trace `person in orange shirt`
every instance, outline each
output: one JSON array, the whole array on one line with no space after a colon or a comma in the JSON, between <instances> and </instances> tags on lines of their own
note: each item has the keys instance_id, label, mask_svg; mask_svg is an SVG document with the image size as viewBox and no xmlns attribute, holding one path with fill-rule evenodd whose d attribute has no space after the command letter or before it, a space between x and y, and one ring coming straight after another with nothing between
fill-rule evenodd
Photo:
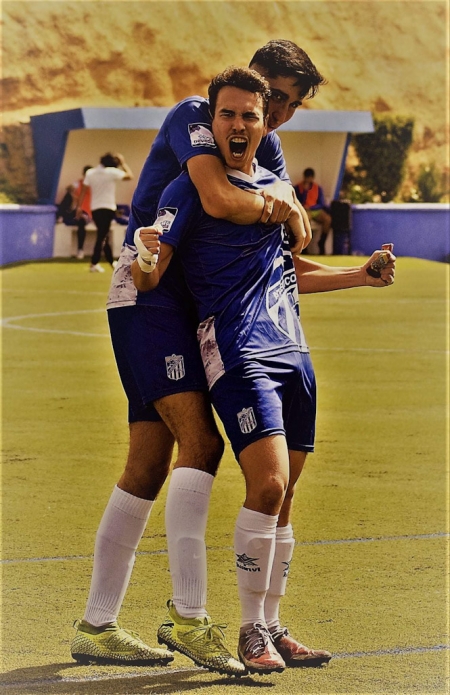
<instances>
[{"instance_id":1,"label":"person in orange shirt","mask_svg":"<svg viewBox=\"0 0 450 695\"><path fill-rule=\"evenodd\" d=\"M82 201L81 208L82 212L81 215L77 221L77 259L84 259L84 251L83 251L86 234L86 225L92 220L91 201L91 192L89 187L86 191ZM74 214L77 207L85 175L88 170L92 168L89 164L83 168L83 176L78 181L74 183L73 196Z\"/></svg>"},{"instance_id":2,"label":"person in orange shirt","mask_svg":"<svg viewBox=\"0 0 450 695\"><path fill-rule=\"evenodd\" d=\"M57 209L56 220L62 220L67 225L72 227L77 225L77 259L84 259L84 253L83 248L86 235L86 225L91 221L92 217L90 201L91 201L91 194L90 189L87 190L81 205L82 210L77 220L76 211L80 195L85 173L92 167L90 165L83 167L83 177L66 188L66 192Z\"/></svg>"},{"instance_id":3,"label":"person in orange shirt","mask_svg":"<svg viewBox=\"0 0 450 695\"><path fill-rule=\"evenodd\" d=\"M315 171L311 168L306 168L303 173L303 180L293 187L299 201L303 206L307 212L309 218L321 224L322 228L322 232L318 244L320 255L325 255L325 242L331 226L332 219L326 207L326 203L322 187L315 182Z\"/></svg>"}]
</instances>

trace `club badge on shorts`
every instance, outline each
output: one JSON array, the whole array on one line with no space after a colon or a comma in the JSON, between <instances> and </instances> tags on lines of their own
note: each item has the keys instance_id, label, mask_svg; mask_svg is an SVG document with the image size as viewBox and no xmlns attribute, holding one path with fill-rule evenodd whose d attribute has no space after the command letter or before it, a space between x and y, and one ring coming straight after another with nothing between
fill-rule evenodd
<instances>
[{"instance_id":1,"label":"club badge on shorts","mask_svg":"<svg viewBox=\"0 0 450 695\"><path fill-rule=\"evenodd\" d=\"M168 378L172 380L179 380L185 376L185 371L184 360L183 356L173 354L165 358L166 366L166 370Z\"/></svg>"},{"instance_id":2,"label":"club badge on shorts","mask_svg":"<svg viewBox=\"0 0 450 695\"><path fill-rule=\"evenodd\" d=\"M257 424L252 406L248 408L244 408L239 412L237 414L239 425L242 433L245 434L252 432L256 428Z\"/></svg>"}]
</instances>

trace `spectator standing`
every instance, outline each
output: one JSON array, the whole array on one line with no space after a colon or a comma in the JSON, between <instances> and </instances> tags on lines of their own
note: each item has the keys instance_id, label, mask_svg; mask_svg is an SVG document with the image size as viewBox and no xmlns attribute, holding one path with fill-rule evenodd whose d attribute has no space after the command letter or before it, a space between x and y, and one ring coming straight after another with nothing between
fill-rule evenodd
<instances>
[{"instance_id":1,"label":"spectator standing","mask_svg":"<svg viewBox=\"0 0 450 695\"><path fill-rule=\"evenodd\" d=\"M310 219L321 224L322 228L322 232L318 244L320 255L325 255L325 243L331 227L332 218L328 211L322 187L315 182L315 171L311 168L306 168L303 173L303 180L293 187L295 191L298 199L305 209Z\"/></svg>"},{"instance_id":2,"label":"spectator standing","mask_svg":"<svg viewBox=\"0 0 450 695\"><path fill-rule=\"evenodd\" d=\"M108 237L111 223L115 216L116 210L116 184L120 181L133 179L133 173L126 163L123 155L108 153L101 157L99 165L86 171L77 207L76 216L80 218L85 197L88 186L91 191L91 199L92 217L97 228L97 237L91 261L90 272L105 272L99 264L102 248L107 261L114 267L114 262L111 248Z\"/></svg>"}]
</instances>

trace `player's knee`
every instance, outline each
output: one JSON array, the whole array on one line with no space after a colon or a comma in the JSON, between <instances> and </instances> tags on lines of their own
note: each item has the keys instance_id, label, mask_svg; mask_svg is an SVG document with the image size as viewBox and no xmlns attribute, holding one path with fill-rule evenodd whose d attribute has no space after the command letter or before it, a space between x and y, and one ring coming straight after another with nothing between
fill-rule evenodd
<instances>
[{"instance_id":1,"label":"player's knee","mask_svg":"<svg viewBox=\"0 0 450 695\"><path fill-rule=\"evenodd\" d=\"M220 434L216 432L209 437L204 447L202 447L202 453L199 457L201 461L202 467L205 471L212 475L215 475L219 466L224 450L224 441Z\"/></svg>"},{"instance_id":2,"label":"player's knee","mask_svg":"<svg viewBox=\"0 0 450 695\"><path fill-rule=\"evenodd\" d=\"M221 435L217 432L211 432L206 435L189 440L183 441L179 443L178 466L184 466L194 468L215 475L224 451L224 443Z\"/></svg>"},{"instance_id":3,"label":"player's knee","mask_svg":"<svg viewBox=\"0 0 450 695\"><path fill-rule=\"evenodd\" d=\"M266 479L260 480L248 491L250 496L253 497L262 514L275 515L279 513L285 497L287 483L282 476L274 476Z\"/></svg>"}]
</instances>

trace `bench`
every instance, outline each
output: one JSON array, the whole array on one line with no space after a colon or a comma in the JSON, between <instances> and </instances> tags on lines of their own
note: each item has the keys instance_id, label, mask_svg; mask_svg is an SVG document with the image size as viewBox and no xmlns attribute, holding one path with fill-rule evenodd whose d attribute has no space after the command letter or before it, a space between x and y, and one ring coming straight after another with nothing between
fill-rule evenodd
<instances>
[{"instance_id":1,"label":"bench","mask_svg":"<svg viewBox=\"0 0 450 695\"><path fill-rule=\"evenodd\" d=\"M75 257L77 253L77 227L72 225L67 225L62 222L55 223L53 251L53 257L67 258L68 257ZM126 226L120 224L113 220L110 230L109 239L113 255L116 259L120 254L126 231ZM94 223L90 222L86 227L86 237L83 250L86 257L92 256L96 238L96 228Z\"/></svg>"},{"instance_id":2,"label":"bench","mask_svg":"<svg viewBox=\"0 0 450 695\"><path fill-rule=\"evenodd\" d=\"M319 255L320 253L318 245L322 232L322 226L318 221L310 220L312 235L312 239L310 243L307 248L308 254L313 255ZM330 229L325 244L325 255L333 255L333 229Z\"/></svg>"}]
</instances>

